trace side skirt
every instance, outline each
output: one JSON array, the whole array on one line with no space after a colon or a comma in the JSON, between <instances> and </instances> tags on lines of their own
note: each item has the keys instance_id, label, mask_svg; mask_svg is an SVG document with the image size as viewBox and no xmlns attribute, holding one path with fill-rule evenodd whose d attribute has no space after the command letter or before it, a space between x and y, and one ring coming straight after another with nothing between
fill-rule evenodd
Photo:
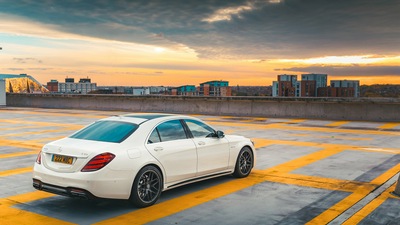
<instances>
[{"instance_id":1,"label":"side skirt","mask_svg":"<svg viewBox=\"0 0 400 225\"><path fill-rule=\"evenodd\" d=\"M223 172L214 174L206 175L207 176L198 177L181 182L173 184L169 186L168 185L166 189L163 190L168 190L174 188L188 184L193 183L200 181L207 180L213 178L227 175L231 175L232 173L232 171L226 171L228 172Z\"/></svg>"}]
</instances>

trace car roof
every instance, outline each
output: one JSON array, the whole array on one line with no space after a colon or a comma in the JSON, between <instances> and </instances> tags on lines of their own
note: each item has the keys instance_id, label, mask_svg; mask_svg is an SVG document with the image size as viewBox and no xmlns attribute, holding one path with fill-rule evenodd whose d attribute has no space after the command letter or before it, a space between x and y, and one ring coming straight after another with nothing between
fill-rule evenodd
<instances>
[{"instance_id":1,"label":"car roof","mask_svg":"<svg viewBox=\"0 0 400 225\"><path fill-rule=\"evenodd\" d=\"M114 116L103 119L101 120L103 120L124 121L134 123L139 125L148 121L158 121L169 118L174 119L192 118L193 117L175 114L154 113L133 113L131 114L127 114Z\"/></svg>"}]
</instances>

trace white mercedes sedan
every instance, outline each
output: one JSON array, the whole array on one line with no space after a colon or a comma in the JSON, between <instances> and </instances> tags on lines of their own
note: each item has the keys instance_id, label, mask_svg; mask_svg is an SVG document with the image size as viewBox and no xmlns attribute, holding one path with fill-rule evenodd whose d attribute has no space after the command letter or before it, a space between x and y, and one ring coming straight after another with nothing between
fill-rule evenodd
<instances>
[{"instance_id":1,"label":"white mercedes sedan","mask_svg":"<svg viewBox=\"0 0 400 225\"><path fill-rule=\"evenodd\" d=\"M230 175L240 178L248 176L253 168L255 160L255 148L251 140L242 136L226 135L221 131L217 131L199 119L188 116L165 114L129 114L120 116L115 116L99 120L65 138L46 144L38 155L33 170L33 185L36 189L66 196L90 199L97 198L128 199L137 207L146 207L156 203L162 191L190 183L219 176Z\"/></svg>"}]
</instances>

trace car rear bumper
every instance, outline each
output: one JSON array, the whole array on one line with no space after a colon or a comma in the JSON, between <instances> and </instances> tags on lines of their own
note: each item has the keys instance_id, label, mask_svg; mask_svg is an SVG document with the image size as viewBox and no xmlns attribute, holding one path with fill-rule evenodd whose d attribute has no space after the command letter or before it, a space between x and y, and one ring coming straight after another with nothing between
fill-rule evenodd
<instances>
[{"instance_id":1,"label":"car rear bumper","mask_svg":"<svg viewBox=\"0 0 400 225\"><path fill-rule=\"evenodd\" d=\"M88 199L94 199L98 198L93 195L93 194L86 190L78 188L72 187L66 187L68 188L53 185L41 182L40 180L34 179L33 180L33 187L37 189L38 190L44 191L60 195L77 198Z\"/></svg>"},{"instance_id":2,"label":"car rear bumper","mask_svg":"<svg viewBox=\"0 0 400 225\"><path fill-rule=\"evenodd\" d=\"M119 171L109 170L105 168L99 171L91 172L62 173L53 171L46 168L42 165L35 164L33 172L33 185L36 189L60 195L90 199L95 198L124 199L129 199L134 176L132 175L132 171Z\"/></svg>"}]
</instances>

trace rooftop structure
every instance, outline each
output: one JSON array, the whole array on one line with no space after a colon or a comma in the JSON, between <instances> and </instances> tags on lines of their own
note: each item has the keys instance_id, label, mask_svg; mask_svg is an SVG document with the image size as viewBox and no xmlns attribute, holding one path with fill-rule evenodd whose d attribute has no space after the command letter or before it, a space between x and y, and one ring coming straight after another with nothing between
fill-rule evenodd
<instances>
[{"instance_id":1,"label":"rooftop structure","mask_svg":"<svg viewBox=\"0 0 400 225\"><path fill-rule=\"evenodd\" d=\"M0 74L0 80L5 80L6 92L13 93L44 93L49 92L47 88L46 88L32 76L25 74L13 75L15 74Z\"/></svg>"}]
</instances>

